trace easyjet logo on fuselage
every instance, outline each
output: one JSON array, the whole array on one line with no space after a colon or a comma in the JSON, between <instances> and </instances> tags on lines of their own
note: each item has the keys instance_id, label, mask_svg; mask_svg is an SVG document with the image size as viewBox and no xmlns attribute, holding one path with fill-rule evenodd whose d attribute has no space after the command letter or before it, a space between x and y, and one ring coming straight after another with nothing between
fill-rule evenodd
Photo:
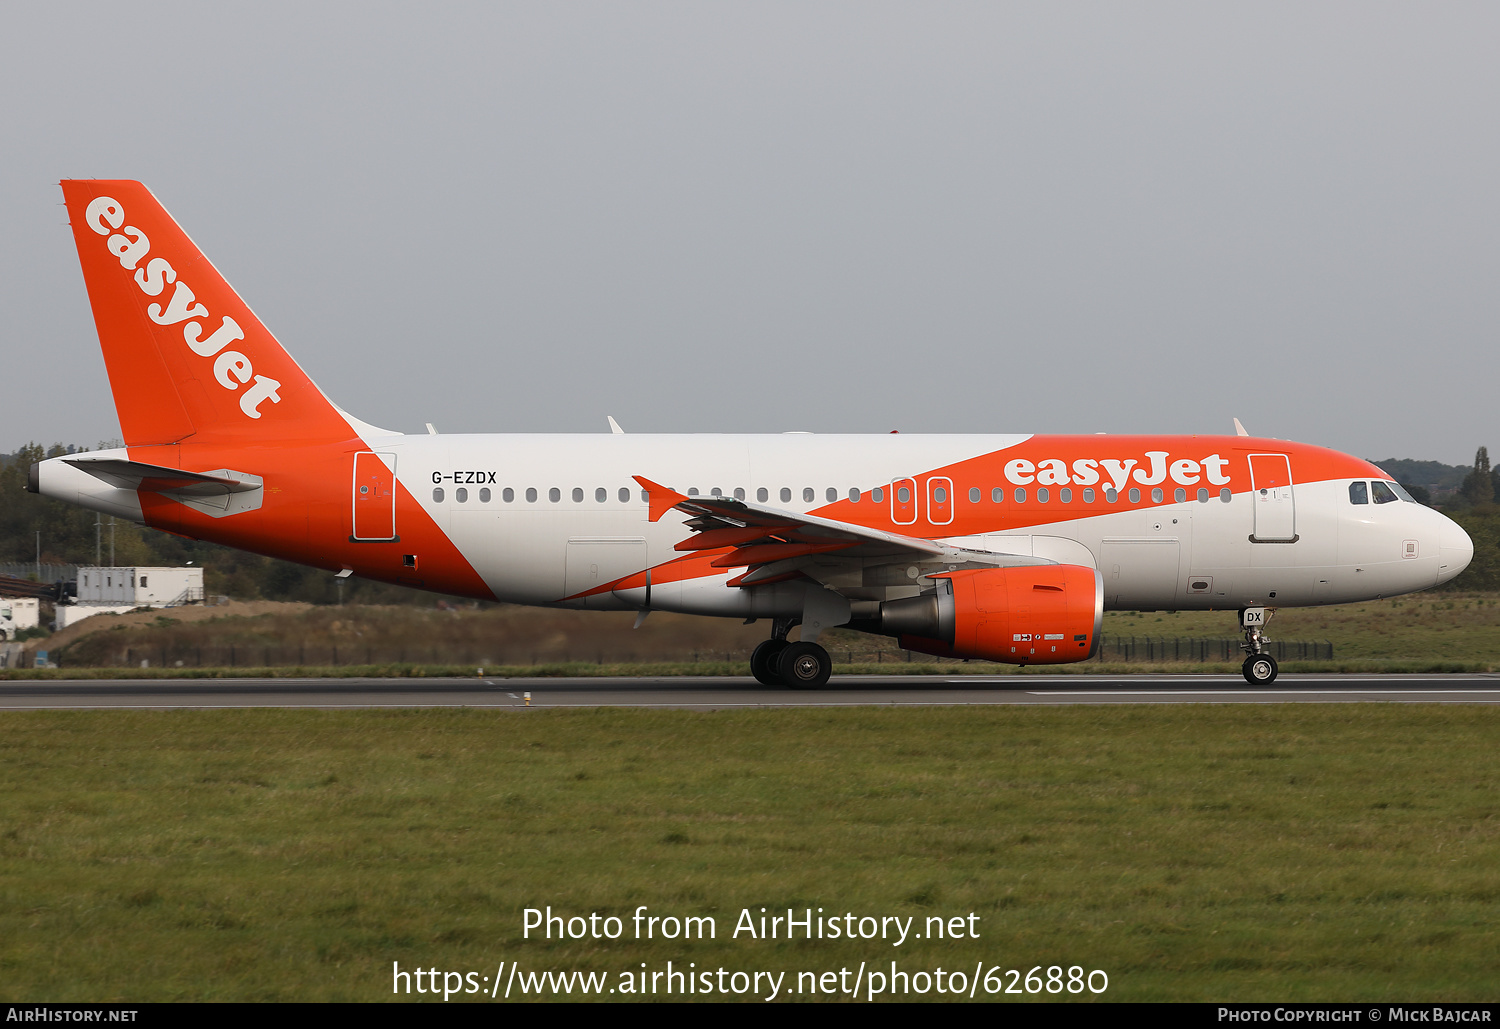
<instances>
[{"instance_id":1,"label":"easyjet logo on fuselage","mask_svg":"<svg viewBox=\"0 0 1500 1029\"><path fill-rule=\"evenodd\" d=\"M267 400L279 404L280 381L254 373L250 359L241 351L226 349L231 343L245 339L243 330L232 317L224 316L219 327L205 338L203 332L210 313L167 260L157 256L139 267L150 251L150 241L140 229L126 225L123 206L113 198L101 196L87 204L85 223L98 235L107 236L106 246L126 271L134 271L134 281L146 296L160 297L168 285L175 285L167 304L151 303L146 314L158 325L168 326L183 323L184 344L195 354L206 359L212 358L214 379L226 390L239 391L242 385L251 384L239 394L239 407L251 419L261 418L260 405Z\"/></svg>"},{"instance_id":2,"label":"easyjet logo on fuselage","mask_svg":"<svg viewBox=\"0 0 1500 1029\"><path fill-rule=\"evenodd\" d=\"M1147 451L1144 462L1136 458L1095 460L1086 458L1075 460L1070 465L1062 459L1052 458L1035 461L1019 458L1008 461L1003 468L1006 479L1014 485L1073 485L1088 486L1100 483L1103 476L1107 476L1114 489L1119 492L1130 482L1148 486L1159 485L1168 479L1183 486L1197 485L1202 482L1218 486L1229 484L1232 478L1224 472L1229 461L1215 453L1199 459L1172 459L1169 451Z\"/></svg>"}]
</instances>

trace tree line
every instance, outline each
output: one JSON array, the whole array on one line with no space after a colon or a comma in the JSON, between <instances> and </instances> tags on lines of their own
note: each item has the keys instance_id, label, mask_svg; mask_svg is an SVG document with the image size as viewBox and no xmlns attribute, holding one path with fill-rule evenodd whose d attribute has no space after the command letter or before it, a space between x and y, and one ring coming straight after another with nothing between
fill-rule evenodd
<instances>
[{"instance_id":1,"label":"tree line","mask_svg":"<svg viewBox=\"0 0 1500 1029\"><path fill-rule=\"evenodd\" d=\"M56 444L46 449L33 443L10 455L0 455L0 564L29 563L39 559L44 564L110 564L125 566L180 566L190 562L205 568L205 592L244 600L267 599L315 603L432 604L435 596L422 591L351 577L341 586L328 572L143 527L25 491L29 466L45 458L86 452L86 448ZM1472 566L1441 589L1468 591L1500 591L1500 472L1492 468L1486 447L1479 447L1473 466L1452 466L1437 462L1394 459L1374 462L1422 502L1438 507L1465 528L1476 545Z\"/></svg>"}]
</instances>

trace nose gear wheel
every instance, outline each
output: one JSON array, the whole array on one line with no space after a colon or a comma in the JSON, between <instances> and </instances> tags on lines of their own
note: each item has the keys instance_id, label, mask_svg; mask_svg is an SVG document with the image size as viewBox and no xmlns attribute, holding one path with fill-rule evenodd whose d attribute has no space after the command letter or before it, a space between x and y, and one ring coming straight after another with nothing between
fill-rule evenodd
<instances>
[{"instance_id":1,"label":"nose gear wheel","mask_svg":"<svg viewBox=\"0 0 1500 1029\"><path fill-rule=\"evenodd\" d=\"M1252 685L1268 685L1276 679L1278 672L1278 665L1275 659L1267 654L1251 654L1245 661L1242 667L1244 678Z\"/></svg>"}]
</instances>

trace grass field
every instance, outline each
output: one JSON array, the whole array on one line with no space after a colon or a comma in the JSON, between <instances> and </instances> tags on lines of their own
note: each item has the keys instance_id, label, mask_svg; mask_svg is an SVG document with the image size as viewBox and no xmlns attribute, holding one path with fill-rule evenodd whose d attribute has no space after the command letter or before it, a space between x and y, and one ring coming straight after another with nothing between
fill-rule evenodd
<instances>
[{"instance_id":1,"label":"grass field","mask_svg":"<svg viewBox=\"0 0 1500 1029\"><path fill-rule=\"evenodd\" d=\"M1494 758L1500 711L1480 706L1305 705L781 710L721 712L408 710L392 711L11 712L0 716L0 987L4 1000L389 1000L392 964L492 975L502 959L532 970L636 971L695 961L699 969L826 971L897 960L905 970L1073 965L1109 973L1108 1000L1493 1000L1500 939L1500 778ZM917 917L978 914L979 940L761 941L728 938L741 907ZM567 914L715 915L715 941L522 941L522 908L548 906Z\"/></svg>"},{"instance_id":2,"label":"grass field","mask_svg":"<svg viewBox=\"0 0 1500 1029\"><path fill-rule=\"evenodd\" d=\"M219 609L195 607L92 617L31 647L46 650L68 675L91 668L138 669L145 661L149 675L331 674L432 675L471 674L481 666L491 675L576 674L746 674L749 650L768 634L768 625L658 612L635 630L633 613L572 611L511 607L465 610L405 607L314 607L310 605L262 604ZM1267 630L1272 640L1331 641L1335 662L1306 666L1331 671L1488 671L1500 668L1500 596L1433 594L1334 607L1279 610ZM924 655L910 667L894 639L832 629L821 639L834 657L837 672L941 674L993 673L1010 667L944 663L936 668L920 668ZM1108 612L1103 627L1105 638L1234 638L1235 612ZM1095 661L1056 671L1145 671L1142 664ZM1199 671L1237 672L1237 661L1200 666ZM31 676L11 670L0 670L0 679ZM1303 666L1290 660L1283 665L1289 672ZM1159 667L1192 671L1176 663Z\"/></svg>"}]
</instances>

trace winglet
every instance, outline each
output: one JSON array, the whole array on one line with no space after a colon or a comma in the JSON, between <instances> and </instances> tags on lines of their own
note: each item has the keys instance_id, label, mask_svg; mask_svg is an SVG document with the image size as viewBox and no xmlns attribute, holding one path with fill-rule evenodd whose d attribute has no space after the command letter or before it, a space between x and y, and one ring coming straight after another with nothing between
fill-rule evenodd
<instances>
[{"instance_id":1,"label":"winglet","mask_svg":"<svg viewBox=\"0 0 1500 1029\"><path fill-rule=\"evenodd\" d=\"M649 522L658 522L662 516L678 504L690 500L687 496L653 482L641 476L632 476L648 493L649 513Z\"/></svg>"},{"instance_id":2,"label":"winglet","mask_svg":"<svg viewBox=\"0 0 1500 1029\"><path fill-rule=\"evenodd\" d=\"M612 416L607 415L607 420L612 434L624 434L624 430Z\"/></svg>"},{"instance_id":3,"label":"winglet","mask_svg":"<svg viewBox=\"0 0 1500 1029\"><path fill-rule=\"evenodd\" d=\"M1233 421L1237 436L1249 436L1249 434L1242 425L1237 417L1232 419Z\"/></svg>"}]
</instances>

